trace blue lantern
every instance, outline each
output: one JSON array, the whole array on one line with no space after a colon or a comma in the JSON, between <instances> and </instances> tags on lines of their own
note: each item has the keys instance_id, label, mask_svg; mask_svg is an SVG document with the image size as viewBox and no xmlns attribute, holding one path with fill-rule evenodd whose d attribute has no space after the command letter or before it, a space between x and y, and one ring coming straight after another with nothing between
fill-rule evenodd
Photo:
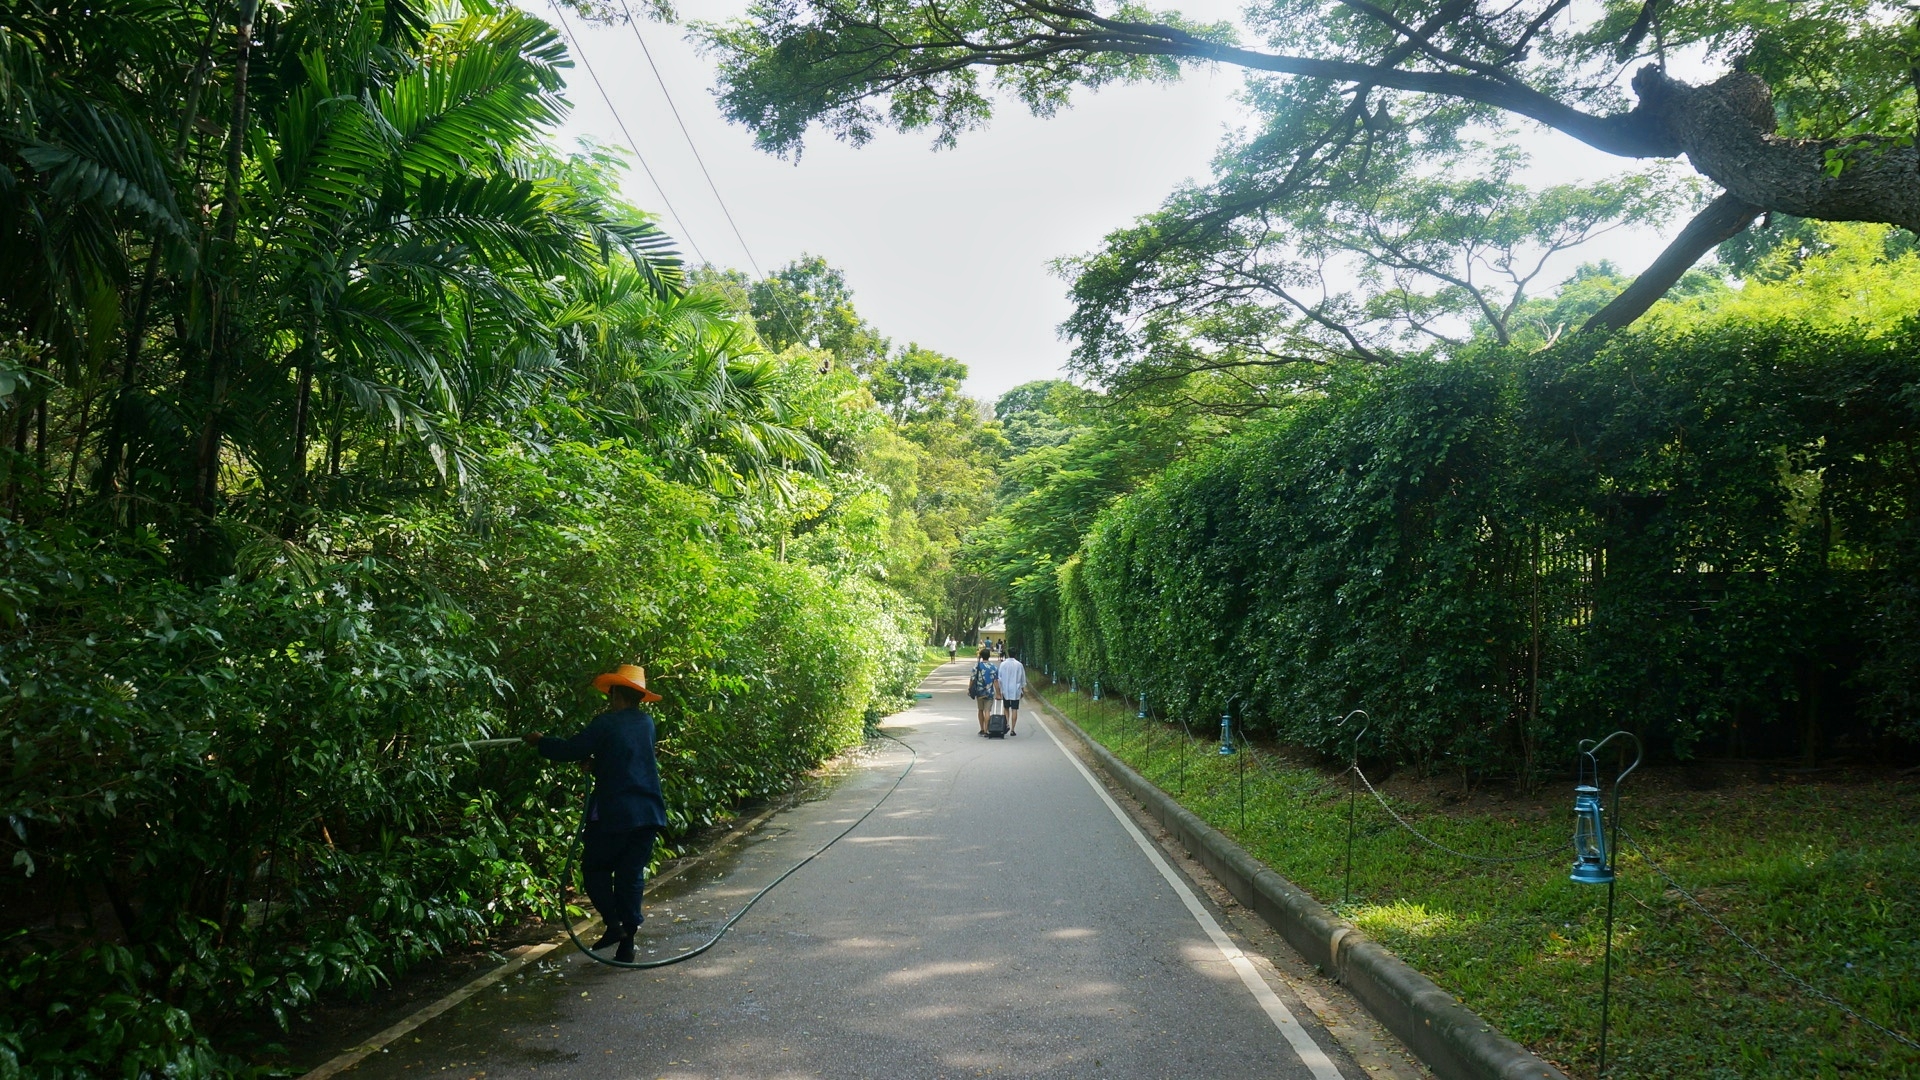
<instances>
[{"instance_id":1,"label":"blue lantern","mask_svg":"<svg viewBox=\"0 0 1920 1080\"><path fill-rule=\"evenodd\" d=\"M1097 701L1101 700L1100 686L1099 679L1094 681L1092 700Z\"/></svg>"},{"instance_id":2,"label":"blue lantern","mask_svg":"<svg viewBox=\"0 0 1920 1080\"><path fill-rule=\"evenodd\" d=\"M1143 692L1140 698L1136 718L1143 720L1147 718L1147 700Z\"/></svg>"},{"instance_id":3,"label":"blue lantern","mask_svg":"<svg viewBox=\"0 0 1920 1080\"><path fill-rule=\"evenodd\" d=\"M1608 884L1615 879L1606 840L1604 816L1599 787L1588 784L1576 785L1574 806L1575 820L1574 848L1576 857L1570 877L1573 882L1585 884Z\"/></svg>"},{"instance_id":4,"label":"blue lantern","mask_svg":"<svg viewBox=\"0 0 1920 1080\"><path fill-rule=\"evenodd\" d=\"M1618 731L1600 741L1582 740L1576 760L1574 863L1569 880L1584 884L1611 884L1614 880L1613 854L1606 828L1606 812L1603 804L1597 755L1604 746L1623 736L1634 743L1636 754L1633 763L1615 776L1613 783L1613 812L1618 816L1620 783L1639 766L1642 752L1638 738L1629 732Z\"/></svg>"},{"instance_id":5,"label":"blue lantern","mask_svg":"<svg viewBox=\"0 0 1920 1080\"><path fill-rule=\"evenodd\" d=\"M1237 751L1232 739L1231 717L1230 710L1222 713L1220 724L1220 743L1218 751L1219 756L1233 756Z\"/></svg>"},{"instance_id":6,"label":"blue lantern","mask_svg":"<svg viewBox=\"0 0 1920 1080\"><path fill-rule=\"evenodd\" d=\"M1576 760L1575 813L1575 862L1569 879L1576 883L1608 885L1607 897L1597 1076L1606 1074L1610 1012L1611 952L1615 889L1614 852L1608 838L1601 795L1598 756L1600 750L1622 736L1634 743L1634 761L1614 777L1612 787L1612 813L1616 840L1620 816L1619 794L1622 781L1639 766L1644 753L1639 738L1628 731L1617 731L1598 742L1582 740Z\"/></svg>"}]
</instances>

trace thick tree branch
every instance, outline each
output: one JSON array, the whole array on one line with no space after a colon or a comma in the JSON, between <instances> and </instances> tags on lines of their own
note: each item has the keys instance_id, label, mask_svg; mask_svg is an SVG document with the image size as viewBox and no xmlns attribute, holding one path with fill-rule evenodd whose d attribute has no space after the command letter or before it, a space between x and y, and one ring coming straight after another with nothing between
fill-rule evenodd
<instances>
[{"instance_id":1,"label":"thick tree branch","mask_svg":"<svg viewBox=\"0 0 1920 1080\"><path fill-rule=\"evenodd\" d=\"M1920 233L1920 153L1910 140L1868 136L1820 140L1789 139L1773 134L1775 122L1771 91L1759 76L1737 71L1707 86L1693 87L1672 80L1651 65L1637 73L1633 83L1641 102L1638 110L1654 116L1697 171L1718 183L1728 194L1764 210L1829 221L1856 221L1894 224Z\"/></svg>"},{"instance_id":2,"label":"thick tree branch","mask_svg":"<svg viewBox=\"0 0 1920 1080\"><path fill-rule=\"evenodd\" d=\"M1083 41L1108 37L1107 50L1138 55L1161 55L1208 60L1261 71L1343 83L1362 83L1413 92L1448 96L1489 106L1533 119L1604 151L1624 157L1665 157L1681 152L1641 110L1601 117L1577 109L1517 81L1442 71L1411 70L1392 65L1265 53L1207 40L1172 26L1107 19L1075 9L1042 7L1058 14L1073 12L1107 33L1082 35Z\"/></svg>"},{"instance_id":3,"label":"thick tree branch","mask_svg":"<svg viewBox=\"0 0 1920 1080\"><path fill-rule=\"evenodd\" d=\"M1623 292L1589 319L1582 327L1583 332L1621 329L1635 321L1666 293L1705 254L1744 230L1763 210L1730 194L1722 194L1697 215L1652 264Z\"/></svg>"}]
</instances>

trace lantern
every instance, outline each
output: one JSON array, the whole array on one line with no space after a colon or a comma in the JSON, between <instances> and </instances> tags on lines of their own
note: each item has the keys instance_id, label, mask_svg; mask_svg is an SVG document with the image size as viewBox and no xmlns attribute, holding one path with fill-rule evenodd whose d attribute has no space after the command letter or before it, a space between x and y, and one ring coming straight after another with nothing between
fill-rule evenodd
<instances>
[{"instance_id":1,"label":"lantern","mask_svg":"<svg viewBox=\"0 0 1920 1080\"><path fill-rule=\"evenodd\" d=\"M1643 748L1637 736L1625 731L1617 731L1598 742L1581 740L1576 758L1575 814L1576 818L1574 842L1576 859L1570 877L1574 883L1607 885L1601 1014L1598 1050L1599 1067L1595 1075L1605 1075L1610 1014L1611 954L1615 890L1615 875L1601 796L1599 751L1622 736L1633 743L1635 754L1634 762L1615 775L1612 785L1614 825L1617 837L1620 814L1619 792L1622 781L1637 768L1643 755Z\"/></svg>"},{"instance_id":2,"label":"lantern","mask_svg":"<svg viewBox=\"0 0 1920 1080\"><path fill-rule=\"evenodd\" d=\"M1139 700L1139 702L1136 719L1144 720L1147 716L1147 700L1143 692Z\"/></svg>"},{"instance_id":3,"label":"lantern","mask_svg":"<svg viewBox=\"0 0 1920 1080\"><path fill-rule=\"evenodd\" d=\"M1092 700L1097 701L1101 700L1100 686L1099 679L1094 681Z\"/></svg>"},{"instance_id":4,"label":"lantern","mask_svg":"<svg viewBox=\"0 0 1920 1080\"><path fill-rule=\"evenodd\" d=\"M1232 740L1231 719L1231 712L1223 712L1220 723L1221 734L1218 755L1223 756L1230 756L1238 752Z\"/></svg>"},{"instance_id":5,"label":"lantern","mask_svg":"<svg viewBox=\"0 0 1920 1080\"><path fill-rule=\"evenodd\" d=\"M1575 819L1574 848L1576 856L1570 879L1576 883L1591 884L1609 884L1615 879L1607 844L1600 789L1594 785L1582 784L1576 786L1574 803Z\"/></svg>"}]
</instances>

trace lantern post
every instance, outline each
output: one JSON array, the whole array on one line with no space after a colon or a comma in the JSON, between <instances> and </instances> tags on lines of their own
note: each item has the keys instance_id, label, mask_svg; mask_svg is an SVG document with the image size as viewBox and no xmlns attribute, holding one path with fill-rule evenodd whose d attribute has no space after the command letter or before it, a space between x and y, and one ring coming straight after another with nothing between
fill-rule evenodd
<instances>
[{"instance_id":1,"label":"lantern post","mask_svg":"<svg viewBox=\"0 0 1920 1080\"><path fill-rule=\"evenodd\" d=\"M1370 715L1360 709L1354 709L1335 725L1343 728L1346 722L1356 717L1362 718L1365 722L1353 738L1349 775L1349 818L1343 891L1343 905L1350 902L1352 857L1355 826L1355 805L1357 797L1358 766L1357 761L1360 741L1370 728Z\"/></svg>"},{"instance_id":2,"label":"lantern post","mask_svg":"<svg viewBox=\"0 0 1920 1080\"><path fill-rule=\"evenodd\" d=\"M1221 718L1221 740L1218 754L1222 756L1235 756L1239 758L1237 764L1239 796L1239 815L1240 827L1243 833L1245 829L1245 757L1235 745L1232 736L1232 707L1241 695L1237 694L1227 700ZM1244 742L1244 731L1241 738Z\"/></svg>"},{"instance_id":3,"label":"lantern post","mask_svg":"<svg viewBox=\"0 0 1920 1080\"><path fill-rule=\"evenodd\" d=\"M1610 1008L1611 951L1616 879L1614 864L1617 848L1620 817L1619 800L1621 782L1640 765L1643 749L1639 739L1629 731L1617 731L1598 741L1582 740L1576 758L1574 861L1569 880L1583 884L1605 884L1608 888L1604 936L1602 1015L1599 1041L1597 1077L1605 1075ZM1609 810L1602 805L1598 753L1603 747L1622 737L1632 741L1635 751L1634 761L1614 777L1611 794L1612 835L1608 836L1607 821Z\"/></svg>"}]
</instances>

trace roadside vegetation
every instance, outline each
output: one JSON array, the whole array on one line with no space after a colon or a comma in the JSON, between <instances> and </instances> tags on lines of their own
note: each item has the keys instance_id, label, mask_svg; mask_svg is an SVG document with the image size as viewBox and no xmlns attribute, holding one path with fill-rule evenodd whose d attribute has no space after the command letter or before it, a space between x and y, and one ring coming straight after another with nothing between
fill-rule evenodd
<instances>
[{"instance_id":1,"label":"roadside vegetation","mask_svg":"<svg viewBox=\"0 0 1920 1080\"><path fill-rule=\"evenodd\" d=\"M1363 706L1374 718L1358 754L1415 804L1442 790L1511 792L1511 813L1418 813L1466 847L1556 840L1565 825L1551 799L1580 740L1632 729L1662 768L1728 758L1827 769L1920 762L1920 264L1911 228L1915 44L1910 14L1877 4L1678 12L1639 2L1499 15L1468 5L1268 10L1269 46L1351 66L1252 78L1254 125L1225 143L1212 176L1055 268L1071 281L1071 378L1021 384L988 405L964 395L965 363L868 323L829 260L806 255L766 276L686 263L651 211L623 196L624 152L558 142L573 58L539 14L485 0L106 0L77 7L23 0L0 11L0 956L0 1080L256 1075L274 1049L240 1034L291 1025L321 996L362 999L436 954L555 911L548 884L585 781L519 753L449 747L584 721L594 671L639 661L656 684L673 843L792 783L908 700L947 636L969 644L998 611L1025 661L1196 722L1222 711L1305 764L1260 773L1246 842L1325 897L1340 786L1316 766L1351 746L1332 718ZM796 150L814 119L859 142L885 123L954 138L994 108L969 66L1006 33L1002 87L1048 113L1080 86L1161 77L1223 53L1225 28L1128 23L1129 11L989 3L935 19L889 0L855 24L840 4L757 4L736 22L694 28L717 56L723 105L773 149ZM1712 907L1809 980L1911 1036L1915 1011L1913 786L1875 778L1693 796L1650 790L1637 836ZM1593 899L1529 868L1472 874L1400 849L1375 818L1356 863L1354 917L1516 1035L1577 1068L1588 1061ZM1751 973L1685 918L1628 853L1621 1076L1916 1071L1915 1059ZM1539 189L1500 114L1526 77L1534 104L1625 156L1694 162ZM1663 261L1637 279L1602 261L1551 280L1596 236L1690 217ZM1729 74L1698 88L1664 74L1668 45ZM1118 712L1087 715L1118 748L1151 755ZM874 29L899 34L893 75L868 64ZM1196 805L1220 821L1218 777L1197 763Z\"/></svg>"},{"instance_id":2,"label":"roadside vegetation","mask_svg":"<svg viewBox=\"0 0 1920 1080\"><path fill-rule=\"evenodd\" d=\"M895 346L859 318L837 270L809 257L758 283L716 267L688 268L649 214L620 197L624 156L598 145L556 146L570 57L552 25L511 6L322 0L318 3L14 5L0 21L0 671L0 1078L242 1077L276 1055L252 1034L291 1026L319 998L364 999L424 960L557 910L552 884L587 781L514 748L466 751L451 743L579 727L597 708L590 677L624 661L644 664L656 690L672 846L861 740L865 724L908 703L934 630L980 617L952 603L954 530L991 483L967 456L998 453L998 428L957 391L966 367L920 346Z\"/></svg>"},{"instance_id":3,"label":"roadside vegetation","mask_svg":"<svg viewBox=\"0 0 1920 1080\"><path fill-rule=\"evenodd\" d=\"M1624 789L1625 825L1633 841L1618 861L1608 1073L1620 1076L1782 1078L1920 1075L1920 1054L1814 996L1740 947L1652 869L1648 857L1729 927L1801 980L1878 1023L1911 1036L1920 994L1920 844L1911 825L1920 815L1920 778L1881 768L1752 782L1735 763L1710 790L1695 790L1707 774L1666 767L1637 772ZM1594 1075L1600 1008L1605 889L1571 883L1571 777L1531 791L1465 792L1456 780L1422 781L1414 771L1362 761L1375 786L1408 824L1455 851L1496 858L1551 853L1507 865L1476 864L1430 846L1396 823L1364 787L1358 788L1350 899L1344 899L1350 793L1343 766L1302 760L1263 742L1243 747L1245 757L1222 757L1203 723L1190 732L1162 717L1136 719L1137 705L1052 684L1045 697L1110 750L1274 869L1332 907L1511 1037L1577 1076Z\"/></svg>"}]
</instances>

